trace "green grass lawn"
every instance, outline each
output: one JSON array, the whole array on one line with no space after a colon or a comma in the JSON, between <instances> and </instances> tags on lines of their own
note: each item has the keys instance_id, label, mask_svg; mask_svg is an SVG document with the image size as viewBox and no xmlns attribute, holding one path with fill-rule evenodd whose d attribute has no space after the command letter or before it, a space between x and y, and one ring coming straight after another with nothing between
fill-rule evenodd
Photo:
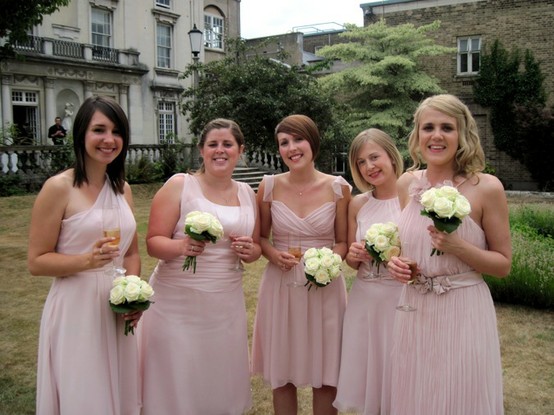
<instances>
[{"instance_id":1,"label":"green grass lawn","mask_svg":"<svg viewBox=\"0 0 554 415\"><path fill-rule=\"evenodd\" d=\"M0 281L0 389L0 415L13 415L34 414L36 358L39 324L42 309L52 278L30 276L26 267L26 257L29 219L34 195L0 198ZM496 305L502 353L506 415L539 415L554 414L554 322L554 312L501 304ZM155 261L147 256L144 242L151 199L159 185L133 186L143 267L142 276L147 278L154 267ZM255 263L247 265L244 280L244 287L249 320L250 336L255 312L257 292L265 261L261 259ZM255 377L252 381L254 405L249 414L272 414L271 390ZM303 389L300 393L300 414L311 414L311 392ZM347 280L351 280L353 273L346 265Z\"/></svg>"}]
</instances>

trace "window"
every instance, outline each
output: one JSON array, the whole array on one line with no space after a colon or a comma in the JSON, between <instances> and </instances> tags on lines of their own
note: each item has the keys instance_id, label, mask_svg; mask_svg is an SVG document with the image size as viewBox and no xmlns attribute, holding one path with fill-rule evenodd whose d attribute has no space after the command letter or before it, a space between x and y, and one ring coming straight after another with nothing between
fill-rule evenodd
<instances>
[{"instance_id":1,"label":"window","mask_svg":"<svg viewBox=\"0 0 554 415\"><path fill-rule=\"evenodd\" d=\"M204 14L204 31L205 47L210 48L223 50L223 41L224 25L224 21L222 17L208 14Z\"/></svg>"},{"instance_id":2,"label":"window","mask_svg":"<svg viewBox=\"0 0 554 415\"><path fill-rule=\"evenodd\" d=\"M40 144L40 127L38 113L38 93L29 91L18 91L14 90L12 93L12 104L13 124L18 130L17 136L12 137L14 145L23 145Z\"/></svg>"},{"instance_id":3,"label":"window","mask_svg":"<svg viewBox=\"0 0 554 415\"><path fill-rule=\"evenodd\" d=\"M171 68L171 60L172 38L172 27L166 24L158 23L157 26L157 66L163 68Z\"/></svg>"},{"instance_id":4,"label":"window","mask_svg":"<svg viewBox=\"0 0 554 415\"><path fill-rule=\"evenodd\" d=\"M466 37L464 38L458 38L458 74L463 75L478 74L480 67L480 61L481 39L480 37Z\"/></svg>"},{"instance_id":5,"label":"window","mask_svg":"<svg viewBox=\"0 0 554 415\"><path fill-rule=\"evenodd\" d=\"M174 144L175 130L175 103L171 102L158 102L158 117L159 139L159 144Z\"/></svg>"},{"instance_id":6,"label":"window","mask_svg":"<svg viewBox=\"0 0 554 415\"><path fill-rule=\"evenodd\" d=\"M101 47L105 47L109 48L111 45L111 14L109 11L97 8L92 8L91 19L91 31L92 37L91 41L93 45Z\"/></svg>"},{"instance_id":7,"label":"window","mask_svg":"<svg viewBox=\"0 0 554 415\"><path fill-rule=\"evenodd\" d=\"M171 0L155 0L155 2L156 6L166 8L171 8Z\"/></svg>"}]
</instances>

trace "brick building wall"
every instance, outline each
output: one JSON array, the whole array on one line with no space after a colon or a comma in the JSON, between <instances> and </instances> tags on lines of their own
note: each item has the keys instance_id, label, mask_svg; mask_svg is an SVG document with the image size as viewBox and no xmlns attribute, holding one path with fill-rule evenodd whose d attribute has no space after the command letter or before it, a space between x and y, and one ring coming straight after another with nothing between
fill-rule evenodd
<instances>
[{"instance_id":1,"label":"brick building wall","mask_svg":"<svg viewBox=\"0 0 554 415\"><path fill-rule=\"evenodd\" d=\"M523 51L529 48L541 65L541 70L546 77L544 85L549 96L549 103L554 104L554 0L390 0L379 3L369 3L361 5L364 12L364 26L383 18L390 25L409 23L420 26L440 19L442 27L432 35L438 44L456 48L458 37L477 36L481 37L481 48L486 50L497 38L508 51L516 47ZM457 55L426 58L424 64L428 72L440 79L440 85L447 91L460 97L470 108L477 119L488 165L494 168L498 177L502 179L507 188L518 190L532 190L536 187L525 167L504 153L497 150L494 146L488 111L473 103L473 86L474 76L457 76Z\"/></svg>"}]
</instances>

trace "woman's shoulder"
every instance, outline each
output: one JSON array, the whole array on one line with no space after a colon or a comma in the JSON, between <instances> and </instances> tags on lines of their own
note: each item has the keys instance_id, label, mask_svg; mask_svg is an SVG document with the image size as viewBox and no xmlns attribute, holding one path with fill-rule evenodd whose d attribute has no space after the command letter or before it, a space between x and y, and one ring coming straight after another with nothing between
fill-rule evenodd
<instances>
[{"instance_id":1,"label":"woman's shoulder","mask_svg":"<svg viewBox=\"0 0 554 415\"><path fill-rule=\"evenodd\" d=\"M47 179L43 185L42 189L51 192L69 192L74 186L74 173L73 169L69 169Z\"/></svg>"}]
</instances>

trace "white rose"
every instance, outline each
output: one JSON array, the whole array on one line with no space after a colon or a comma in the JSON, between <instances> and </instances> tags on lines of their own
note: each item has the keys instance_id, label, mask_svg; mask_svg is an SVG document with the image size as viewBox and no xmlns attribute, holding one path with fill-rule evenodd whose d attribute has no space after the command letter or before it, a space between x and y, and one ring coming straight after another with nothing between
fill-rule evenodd
<instances>
[{"instance_id":1,"label":"white rose","mask_svg":"<svg viewBox=\"0 0 554 415\"><path fill-rule=\"evenodd\" d=\"M224 234L223 228L220 222L214 217L211 222L210 226L209 233L218 239L221 239L223 236L223 232Z\"/></svg>"},{"instance_id":2,"label":"white rose","mask_svg":"<svg viewBox=\"0 0 554 415\"><path fill-rule=\"evenodd\" d=\"M311 249L306 250L303 256L305 260L318 256L318 253L316 248L309 248Z\"/></svg>"},{"instance_id":3,"label":"white rose","mask_svg":"<svg viewBox=\"0 0 554 415\"><path fill-rule=\"evenodd\" d=\"M139 298L141 301L145 301L150 299L154 293L153 289L152 288L149 284L144 281L143 280L140 286L140 294Z\"/></svg>"},{"instance_id":4,"label":"white rose","mask_svg":"<svg viewBox=\"0 0 554 415\"><path fill-rule=\"evenodd\" d=\"M319 261L317 257L310 257L312 258L305 259L305 266L304 268L306 273L310 275L314 275L319 268Z\"/></svg>"},{"instance_id":5,"label":"white rose","mask_svg":"<svg viewBox=\"0 0 554 415\"><path fill-rule=\"evenodd\" d=\"M397 246L391 246L380 255L381 258L385 261L389 261L392 256L398 256L400 253L400 248Z\"/></svg>"},{"instance_id":6,"label":"white rose","mask_svg":"<svg viewBox=\"0 0 554 415\"><path fill-rule=\"evenodd\" d=\"M138 284L140 285L142 281L139 276L133 275L126 275L127 283L133 282L132 283Z\"/></svg>"},{"instance_id":7,"label":"white rose","mask_svg":"<svg viewBox=\"0 0 554 415\"><path fill-rule=\"evenodd\" d=\"M331 280L327 271L325 270L319 270L315 273L314 278L318 283L327 285Z\"/></svg>"},{"instance_id":8,"label":"white rose","mask_svg":"<svg viewBox=\"0 0 554 415\"><path fill-rule=\"evenodd\" d=\"M125 288L124 293L125 297L129 302L136 301L138 300L141 292L140 284L135 283L133 282L129 282Z\"/></svg>"},{"instance_id":9,"label":"white rose","mask_svg":"<svg viewBox=\"0 0 554 415\"><path fill-rule=\"evenodd\" d=\"M471 211L471 206L469 202L463 195L459 195L454 204L455 214L454 214L457 218L462 219L468 215Z\"/></svg>"},{"instance_id":10,"label":"white rose","mask_svg":"<svg viewBox=\"0 0 554 415\"><path fill-rule=\"evenodd\" d=\"M327 269L333 266L335 261L333 255L331 255L327 254L322 257L320 261L321 266Z\"/></svg>"},{"instance_id":11,"label":"white rose","mask_svg":"<svg viewBox=\"0 0 554 415\"><path fill-rule=\"evenodd\" d=\"M117 277L113 280L112 285L114 287L120 285L121 285L124 287L127 283L127 281L125 277L124 276L121 276Z\"/></svg>"},{"instance_id":12,"label":"white rose","mask_svg":"<svg viewBox=\"0 0 554 415\"><path fill-rule=\"evenodd\" d=\"M436 190L435 188L431 188L423 193L421 196L420 202L424 208L428 211L432 211L433 207L436 197Z\"/></svg>"},{"instance_id":13,"label":"white rose","mask_svg":"<svg viewBox=\"0 0 554 415\"><path fill-rule=\"evenodd\" d=\"M340 255L335 253L333 254L334 262L334 266L340 266L342 263L342 259Z\"/></svg>"},{"instance_id":14,"label":"white rose","mask_svg":"<svg viewBox=\"0 0 554 415\"><path fill-rule=\"evenodd\" d=\"M456 198L459 193L459 192L455 187L449 186L443 186L437 190L437 195L441 197L445 197L452 201Z\"/></svg>"},{"instance_id":15,"label":"white rose","mask_svg":"<svg viewBox=\"0 0 554 415\"><path fill-rule=\"evenodd\" d=\"M376 250L382 252L389 248L390 247L389 240L386 236L382 235L379 235L375 240L375 241L374 245Z\"/></svg>"},{"instance_id":16,"label":"white rose","mask_svg":"<svg viewBox=\"0 0 554 415\"><path fill-rule=\"evenodd\" d=\"M340 265L335 265L329 270L329 274L330 274L332 278L335 278L339 276L341 272L341 268Z\"/></svg>"},{"instance_id":17,"label":"white rose","mask_svg":"<svg viewBox=\"0 0 554 415\"><path fill-rule=\"evenodd\" d=\"M395 223L391 222L386 222L388 223L383 224L382 231L382 233L389 236L394 234L397 230L397 226Z\"/></svg>"},{"instance_id":18,"label":"white rose","mask_svg":"<svg viewBox=\"0 0 554 415\"><path fill-rule=\"evenodd\" d=\"M110 302L115 305L121 304L125 302L125 297L124 293L126 288L122 285L116 285L111 289L110 294Z\"/></svg>"},{"instance_id":19,"label":"white rose","mask_svg":"<svg viewBox=\"0 0 554 415\"><path fill-rule=\"evenodd\" d=\"M212 221L210 217L210 216L203 214L204 215L199 215L195 217L194 223L191 224L191 230L196 233L200 234L209 229Z\"/></svg>"},{"instance_id":20,"label":"white rose","mask_svg":"<svg viewBox=\"0 0 554 415\"><path fill-rule=\"evenodd\" d=\"M442 197L436 199L433 207L433 211L441 218L450 218L454 215L455 211L454 205L452 201L451 201L446 198Z\"/></svg>"},{"instance_id":21,"label":"white rose","mask_svg":"<svg viewBox=\"0 0 554 415\"><path fill-rule=\"evenodd\" d=\"M373 244L375 239L379 234L379 231L377 227L373 226L371 226L367 231L365 235L365 240Z\"/></svg>"}]
</instances>

